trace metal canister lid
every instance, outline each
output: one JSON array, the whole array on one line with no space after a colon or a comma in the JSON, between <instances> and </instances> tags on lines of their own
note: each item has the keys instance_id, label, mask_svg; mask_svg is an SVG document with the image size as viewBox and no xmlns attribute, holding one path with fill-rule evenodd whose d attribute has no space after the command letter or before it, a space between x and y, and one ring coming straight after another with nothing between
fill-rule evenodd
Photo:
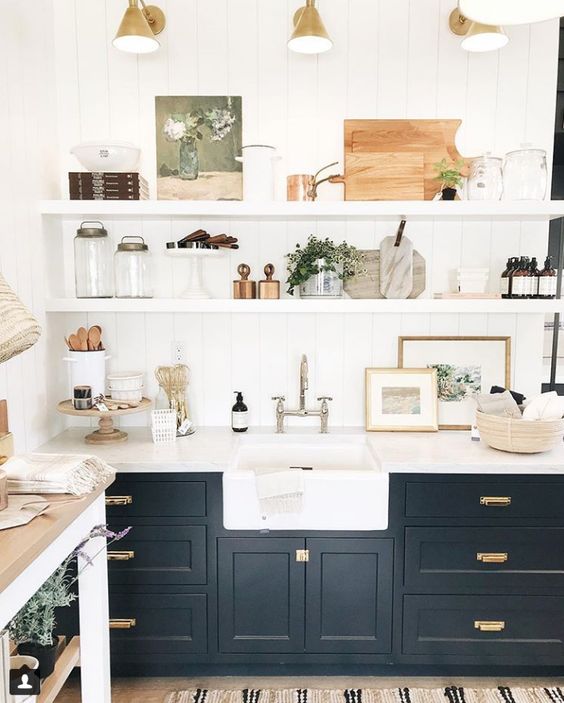
<instances>
[{"instance_id":1,"label":"metal canister lid","mask_svg":"<svg viewBox=\"0 0 564 703\"><path fill-rule=\"evenodd\" d=\"M143 237L139 236L125 236L118 245L117 248L118 251L148 251L148 245L145 244ZM125 240L141 240L139 241L130 241L126 242Z\"/></svg>"},{"instance_id":2,"label":"metal canister lid","mask_svg":"<svg viewBox=\"0 0 564 703\"><path fill-rule=\"evenodd\" d=\"M108 235L107 231L103 225L100 221L82 221L77 232L77 237L104 237ZM100 225L97 227L86 227L83 225Z\"/></svg>"}]
</instances>

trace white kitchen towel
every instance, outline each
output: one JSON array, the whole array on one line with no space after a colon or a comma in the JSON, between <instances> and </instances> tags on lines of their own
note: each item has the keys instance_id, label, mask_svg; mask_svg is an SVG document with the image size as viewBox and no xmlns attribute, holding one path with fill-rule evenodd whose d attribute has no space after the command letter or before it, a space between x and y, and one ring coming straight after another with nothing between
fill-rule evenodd
<instances>
[{"instance_id":1,"label":"white kitchen towel","mask_svg":"<svg viewBox=\"0 0 564 703\"><path fill-rule=\"evenodd\" d=\"M276 468L272 469L255 469L255 480L261 515L270 515L286 513L298 513L302 511L304 487L303 473L301 469L289 469Z\"/></svg>"},{"instance_id":2,"label":"white kitchen towel","mask_svg":"<svg viewBox=\"0 0 564 703\"><path fill-rule=\"evenodd\" d=\"M115 475L115 470L104 461L92 455L74 455L30 453L10 458L2 467L8 476L8 493L67 493L78 496L90 493Z\"/></svg>"},{"instance_id":3,"label":"white kitchen towel","mask_svg":"<svg viewBox=\"0 0 564 703\"><path fill-rule=\"evenodd\" d=\"M535 420L553 420L562 418L564 414L564 397L560 396L554 391L550 391L539 395L533 398L525 407L523 413L523 419L532 421Z\"/></svg>"}]
</instances>

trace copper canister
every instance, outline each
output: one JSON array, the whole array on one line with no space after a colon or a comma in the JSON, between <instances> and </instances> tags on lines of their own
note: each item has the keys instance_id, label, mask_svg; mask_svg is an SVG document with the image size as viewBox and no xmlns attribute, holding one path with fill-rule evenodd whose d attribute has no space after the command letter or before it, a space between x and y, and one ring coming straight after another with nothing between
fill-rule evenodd
<instances>
[{"instance_id":1,"label":"copper canister","mask_svg":"<svg viewBox=\"0 0 564 703\"><path fill-rule=\"evenodd\" d=\"M315 180L314 176L310 174L287 175L287 201L315 201L315 192L313 188Z\"/></svg>"},{"instance_id":2,"label":"copper canister","mask_svg":"<svg viewBox=\"0 0 564 703\"><path fill-rule=\"evenodd\" d=\"M241 278L238 280L233 281L233 299L256 299L256 282L248 279L251 269L247 264L242 263L238 266L237 270Z\"/></svg>"},{"instance_id":3,"label":"copper canister","mask_svg":"<svg viewBox=\"0 0 564 703\"><path fill-rule=\"evenodd\" d=\"M272 279L275 269L273 264L270 263L264 266L264 271L266 278L265 280L260 280L258 284L258 299L280 299L280 281Z\"/></svg>"}]
</instances>

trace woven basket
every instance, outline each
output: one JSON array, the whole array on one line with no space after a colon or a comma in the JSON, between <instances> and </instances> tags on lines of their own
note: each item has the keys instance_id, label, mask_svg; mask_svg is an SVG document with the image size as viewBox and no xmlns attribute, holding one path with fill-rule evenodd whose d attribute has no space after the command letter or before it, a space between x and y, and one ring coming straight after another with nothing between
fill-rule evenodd
<instances>
[{"instance_id":1,"label":"woven basket","mask_svg":"<svg viewBox=\"0 0 564 703\"><path fill-rule=\"evenodd\" d=\"M41 329L36 320L5 281L4 277L0 273L0 363L5 362L29 348L37 341L41 333Z\"/></svg>"},{"instance_id":2,"label":"woven basket","mask_svg":"<svg viewBox=\"0 0 564 703\"><path fill-rule=\"evenodd\" d=\"M564 419L530 421L491 415L478 411L476 415L476 423L482 440L491 447L502 451L518 453L537 453L547 451L562 443L564 435Z\"/></svg>"}]
</instances>

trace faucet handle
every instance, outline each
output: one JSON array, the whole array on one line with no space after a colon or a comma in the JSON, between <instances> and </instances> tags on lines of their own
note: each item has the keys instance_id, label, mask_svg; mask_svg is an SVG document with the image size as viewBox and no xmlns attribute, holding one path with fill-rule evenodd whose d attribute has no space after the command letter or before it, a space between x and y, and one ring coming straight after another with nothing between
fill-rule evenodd
<instances>
[{"instance_id":1,"label":"faucet handle","mask_svg":"<svg viewBox=\"0 0 564 703\"><path fill-rule=\"evenodd\" d=\"M284 401L286 400L284 396L274 396L270 399L277 401Z\"/></svg>"},{"instance_id":2,"label":"faucet handle","mask_svg":"<svg viewBox=\"0 0 564 703\"><path fill-rule=\"evenodd\" d=\"M321 396L316 398L319 401L332 401L333 399L333 397L327 396Z\"/></svg>"}]
</instances>

